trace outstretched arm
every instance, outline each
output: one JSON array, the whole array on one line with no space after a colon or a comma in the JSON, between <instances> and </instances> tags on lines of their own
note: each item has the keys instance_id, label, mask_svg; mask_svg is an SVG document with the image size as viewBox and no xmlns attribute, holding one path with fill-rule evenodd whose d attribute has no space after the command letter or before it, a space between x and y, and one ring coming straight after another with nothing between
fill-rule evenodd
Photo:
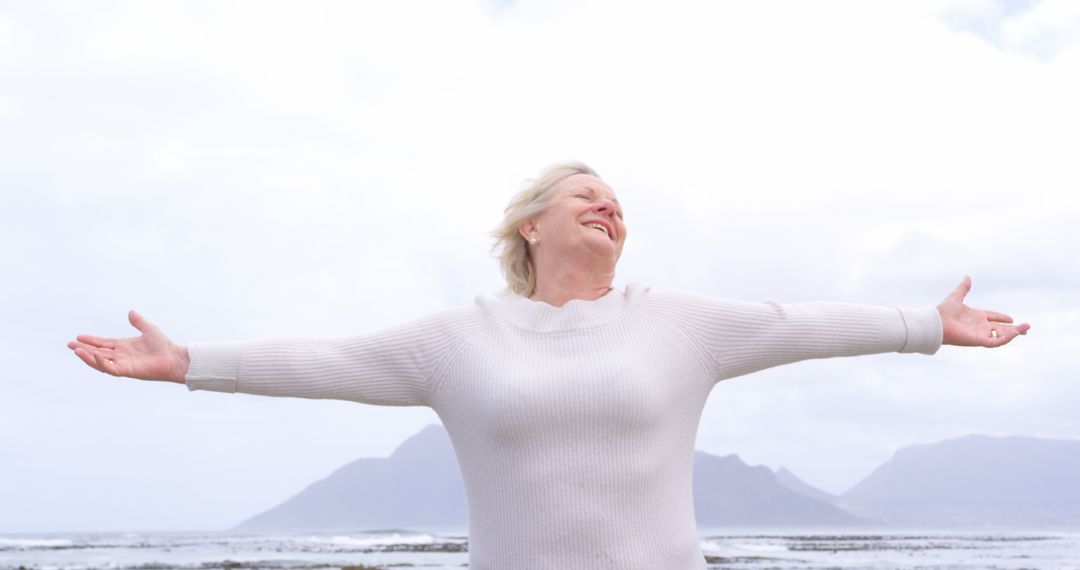
<instances>
[{"instance_id":1,"label":"outstretched arm","mask_svg":"<svg viewBox=\"0 0 1080 570\"><path fill-rule=\"evenodd\" d=\"M1030 327L1027 323L1013 325L1013 319L1008 315L995 311L972 308L962 302L972 287L972 280L966 275L956 289L945 298L937 307L941 317L943 332L943 344L962 346L980 346L990 348L998 347L1006 344L1018 336L1026 334Z\"/></svg>"},{"instance_id":2,"label":"outstretched arm","mask_svg":"<svg viewBox=\"0 0 1080 570\"><path fill-rule=\"evenodd\" d=\"M380 405L431 405L434 382L440 365L462 340L483 324L482 316L472 307L446 311L372 334L338 339L272 339L246 342L196 343L183 347L172 343L160 330L133 311L128 315L132 325L144 334L138 338L113 339L82 335L68 345L83 362L95 369L112 375L185 383L189 389L288 397L340 399Z\"/></svg>"},{"instance_id":3,"label":"outstretched arm","mask_svg":"<svg viewBox=\"0 0 1080 570\"><path fill-rule=\"evenodd\" d=\"M942 331L939 313L933 305L920 308L887 307L828 302L782 304L774 301L758 302L737 301L684 293L656 291L650 293L648 304L655 317L667 320L680 329L703 351L706 361L712 363L714 380L722 380L764 369L809 359L842 357L891 352L934 354L941 345Z\"/></svg>"},{"instance_id":4,"label":"outstretched arm","mask_svg":"<svg viewBox=\"0 0 1080 570\"><path fill-rule=\"evenodd\" d=\"M715 378L721 380L780 365L808 359L892 352L934 354L941 344L994 347L1001 346L1029 330L1029 324L1013 325L1011 317L1002 313L968 307L962 302L971 285L970 279L966 278L940 305L921 308L894 308L835 303L810 303L782 304L770 301L761 303L716 299L698 295L658 291L650 292L649 305L656 317L668 320L688 334L715 365Z\"/></svg>"},{"instance_id":5,"label":"outstretched arm","mask_svg":"<svg viewBox=\"0 0 1080 570\"><path fill-rule=\"evenodd\" d=\"M131 325L141 332L141 336L121 339L103 338L90 335L79 335L67 345L85 363L95 369L114 376L123 376L147 380L157 380L183 383L190 361L186 348L172 343L159 328L134 311L129 311L128 318Z\"/></svg>"}]
</instances>

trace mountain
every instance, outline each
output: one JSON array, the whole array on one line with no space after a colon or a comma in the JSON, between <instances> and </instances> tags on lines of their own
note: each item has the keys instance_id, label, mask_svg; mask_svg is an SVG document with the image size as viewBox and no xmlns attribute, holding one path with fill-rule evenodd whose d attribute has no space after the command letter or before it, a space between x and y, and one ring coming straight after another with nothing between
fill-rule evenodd
<instances>
[{"instance_id":1,"label":"mountain","mask_svg":"<svg viewBox=\"0 0 1080 570\"><path fill-rule=\"evenodd\" d=\"M825 502L800 494L785 486L777 475L765 466L747 466L737 455L717 456L696 452L694 460L694 494L698 525L704 527L739 526L855 526L870 522L847 513ZM800 481L805 488L825 494Z\"/></svg>"},{"instance_id":2,"label":"mountain","mask_svg":"<svg viewBox=\"0 0 1080 570\"><path fill-rule=\"evenodd\" d=\"M461 527L466 525L467 509L463 483L448 435L441 426L431 425L406 441L388 458L360 459L346 465L279 505L242 522L236 529L242 531L281 531L342 530L435 527Z\"/></svg>"},{"instance_id":3,"label":"mountain","mask_svg":"<svg viewBox=\"0 0 1080 570\"><path fill-rule=\"evenodd\" d=\"M444 428L433 424L406 441L388 458L356 460L311 485L283 503L242 522L235 530L250 532L324 531L391 528L462 527L467 524L467 510L463 484L450 440ZM697 516L700 526L763 525L856 525L860 520L827 504L799 494L785 487L774 473L765 467L749 467L735 455L720 457L699 452L694 457L694 493Z\"/></svg>"},{"instance_id":4,"label":"mountain","mask_svg":"<svg viewBox=\"0 0 1080 570\"><path fill-rule=\"evenodd\" d=\"M782 467L774 472L778 482L785 487L801 495L809 497L828 504L833 504L838 498L837 496L818 489L803 481L796 476L790 471Z\"/></svg>"},{"instance_id":5,"label":"mountain","mask_svg":"<svg viewBox=\"0 0 1080 570\"><path fill-rule=\"evenodd\" d=\"M1080 441L1047 440L1028 437L998 437L971 435L932 444L905 447L841 497L838 504L850 512L891 522L947 525L1080 526Z\"/></svg>"}]
</instances>

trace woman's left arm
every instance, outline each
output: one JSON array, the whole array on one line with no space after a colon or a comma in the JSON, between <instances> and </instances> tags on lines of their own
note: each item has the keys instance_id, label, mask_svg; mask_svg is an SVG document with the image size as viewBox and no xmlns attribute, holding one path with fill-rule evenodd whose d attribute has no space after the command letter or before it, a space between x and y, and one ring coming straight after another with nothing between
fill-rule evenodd
<instances>
[{"instance_id":1,"label":"woman's left arm","mask_svg":"<svg viewBox=\"0 0 1080 570\"><path fill-rule=\"evenodd\" d=\"M973 308L962 303L972 286L971 278L965 276L960 285L937 306L941 318L943 335L942 344L961 346L978 346L993 348L1005 345L1020 335L1025 335L1031 327L1028 323L1013 325L1013 318L1006 314L995 311Z\"/></svg>"},{"instance_id":2,"label":"woman's left arm","mask_svg":"<svg viewBox=\"0 0 1080 570\"><path fill-rule=\"evenodd\" d=\"M649 305L655 316L667 320L687 334L713 364L715 380L721 380L772 367L809 359L852 356L891 352L934 354L942 344L996 347L1007 343L1030 328L1028 324L1012 325L1012 319L1002 313L971 308L962 303L970 287L970 279L966 279L937 307L907 308L824 302L783 304L772 301L760 302L733 301L683 293L650 292Z\"/></svg>"}]
</instances>

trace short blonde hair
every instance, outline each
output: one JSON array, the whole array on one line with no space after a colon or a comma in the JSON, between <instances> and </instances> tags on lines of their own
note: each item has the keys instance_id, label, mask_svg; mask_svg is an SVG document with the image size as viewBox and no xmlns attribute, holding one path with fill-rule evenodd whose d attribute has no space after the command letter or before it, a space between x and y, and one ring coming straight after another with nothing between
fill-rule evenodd
<instances>
[{"instance_id":1,"label":"short blonde hair","mask_svg":"<svg viewBox=\"0 0 1080 570\"><path fill-rule=\"evenodd\" d=\"M502 271L507 281L507 290L525 296L530 296L535 292L536 284L535 272L528 244L519 231L521 225L539 215L545 210L553 195L553 190L557 183L570 176L577 174L586 174L599 177L593 169L579 161L569 161L552 165L543 170L537 178L526 181L527 186L513 197L504 212L504 219L492 233L496 241L493 247L493 252L499 260Z\"/></svg>"}]
</instances>

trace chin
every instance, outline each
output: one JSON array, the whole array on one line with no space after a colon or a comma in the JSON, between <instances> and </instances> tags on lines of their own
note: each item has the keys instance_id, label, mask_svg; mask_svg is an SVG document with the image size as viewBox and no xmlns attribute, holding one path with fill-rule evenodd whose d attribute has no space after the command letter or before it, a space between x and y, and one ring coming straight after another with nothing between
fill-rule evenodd
<instances>
[{"instance_id":1,"label":"chin","mask_svg":"<svg viewBox=\"0 0 1080 570\"><path fill-rule=\"evenodd\" d=\"M605 251L594 251L597 255L605 260L609 261L613 264L617 262L621 256L620 251L610 249Z\"/></svg>"}]
</instances>

